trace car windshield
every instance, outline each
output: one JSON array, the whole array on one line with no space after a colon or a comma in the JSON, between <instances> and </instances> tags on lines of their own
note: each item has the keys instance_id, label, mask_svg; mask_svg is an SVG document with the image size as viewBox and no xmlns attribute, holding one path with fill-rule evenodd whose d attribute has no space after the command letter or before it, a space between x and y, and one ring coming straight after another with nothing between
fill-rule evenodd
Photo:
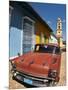
<instances>
[{"instance_id":1,"label":"car windshield","mask_svg":"<svg viewBox=\"0 0 68 90\"><path fill-rule=\"evenodd\" d=\"M35 48L35 52L48 53L54 53L58 54L60 51L60 49L58 47L50 45L36 45Z\"/></svg>"}]
</instances>

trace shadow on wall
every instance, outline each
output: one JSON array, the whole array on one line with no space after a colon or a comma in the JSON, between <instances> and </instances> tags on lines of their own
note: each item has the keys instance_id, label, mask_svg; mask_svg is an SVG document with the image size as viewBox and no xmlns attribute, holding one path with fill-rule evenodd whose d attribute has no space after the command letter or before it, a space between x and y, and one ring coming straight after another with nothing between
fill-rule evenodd
<instances>
[{"instance_id":1,"label":"shadow on wall","mask_svg":"<svg viewBox=\"0 0 68 90\"><path fill-rule=\"evenodd\" d=\"M13 9L11 14L11 18L10 27L15 27L21 30L22 28L22 20L23 14L21 13L22 11L20 6L16 5L13 7Z\"/></svg>"}]
</instances>

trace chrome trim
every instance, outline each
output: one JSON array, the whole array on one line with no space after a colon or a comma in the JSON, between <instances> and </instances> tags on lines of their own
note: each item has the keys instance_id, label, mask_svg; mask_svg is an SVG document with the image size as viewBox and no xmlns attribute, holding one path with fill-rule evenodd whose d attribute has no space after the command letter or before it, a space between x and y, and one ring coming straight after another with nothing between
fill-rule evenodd
<instances>
[{"instance_id":1,"label":"chrome trim","mask_svg":"<svg viewBox=\"0 0 68 90\"><path fill-rule=\"evenodd\" d=\"M44 78L32 76L28 74L22 73L17 71L17 75L18 74L24 77L31 79L40 81L44 81L45 83L45 80L56 80L54 78L46 77Z\"/></svg>"},{"instance_id":2,"label":"chrome trim","mask_svg":"<svg viewBox=\"0 0 68 90\"><path fill-rule=\"evenodd\" d=\"M27 84L37 87L42 87L49 86L49 80L50 80L55 81L53 80L52 79L51 77L51 79L49 78L48 77L44 79L42 79L35 77L23 74L19 72L14 72L13 76L16 78L16 79L20 80L20 81L25 83L24 80L24 78L32 80L32 84L26 82L26 84ZM15 75L16 76L14 76L14 75ZM20 78L20 76L21 76L21 77Z\"/></svg>"}]
</instances>

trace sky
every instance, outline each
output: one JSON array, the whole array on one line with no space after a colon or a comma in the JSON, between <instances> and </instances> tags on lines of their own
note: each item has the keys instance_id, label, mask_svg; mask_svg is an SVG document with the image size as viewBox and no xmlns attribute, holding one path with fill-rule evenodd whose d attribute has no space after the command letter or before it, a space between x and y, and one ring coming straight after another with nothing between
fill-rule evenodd
<instances>
[{"instance_id":1,"label":"sky","mask_svg":"<svg viewBox=\"0 0 68 90\"><path fill-rule=\"evenodd\" d=\"M48 3L50 4L46 3L37 3L33 2L35 3L31 2L33 3L29 2L29 3L34 9L41 17L43 20L47 22L50 27L50 29L51 27L54 32L55 35L56 33L56 28L57 26L56 25L58 17L60 17L62 21L62 26L63 36L63 40L66 40L66 5L64 4L54 4L50 3L52 4Z\"/></svg>"}]
</instances>

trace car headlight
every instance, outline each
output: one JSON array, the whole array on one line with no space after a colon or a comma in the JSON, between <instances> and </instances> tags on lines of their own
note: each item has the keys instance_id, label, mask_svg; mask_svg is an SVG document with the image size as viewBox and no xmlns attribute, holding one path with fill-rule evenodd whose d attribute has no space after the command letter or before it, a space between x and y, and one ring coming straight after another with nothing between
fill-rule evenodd
<instances>
[{"instance_id":1,"label":"car headlight","mask_svg":"<svg viewBox=\"0 0 68 90\"><path fill-rule=\"evenodd\" d=\"M14 64L14 61L13 60L9 62L12 64L10 65Z\"/></svg>"},{"instance_id":2,"label":"car headlight","mask_svg":"<svg viewBox=\"0 0 68 90\"><path fill-rule=\"evenodd\" d=\"M16 68L15 62L13 61L11 61L12 68Z\"/></svg>"},{"instance_id":3,"label":"car headlight","mask_svg":"<svg viewBox=\"0 0 68 90\"><path fill-rule=\"evenodd\" d=\"M57 75L57 71L55 70L50 70L49 75L49 77L55 78Z\"/></svg>"}]
</instances>

